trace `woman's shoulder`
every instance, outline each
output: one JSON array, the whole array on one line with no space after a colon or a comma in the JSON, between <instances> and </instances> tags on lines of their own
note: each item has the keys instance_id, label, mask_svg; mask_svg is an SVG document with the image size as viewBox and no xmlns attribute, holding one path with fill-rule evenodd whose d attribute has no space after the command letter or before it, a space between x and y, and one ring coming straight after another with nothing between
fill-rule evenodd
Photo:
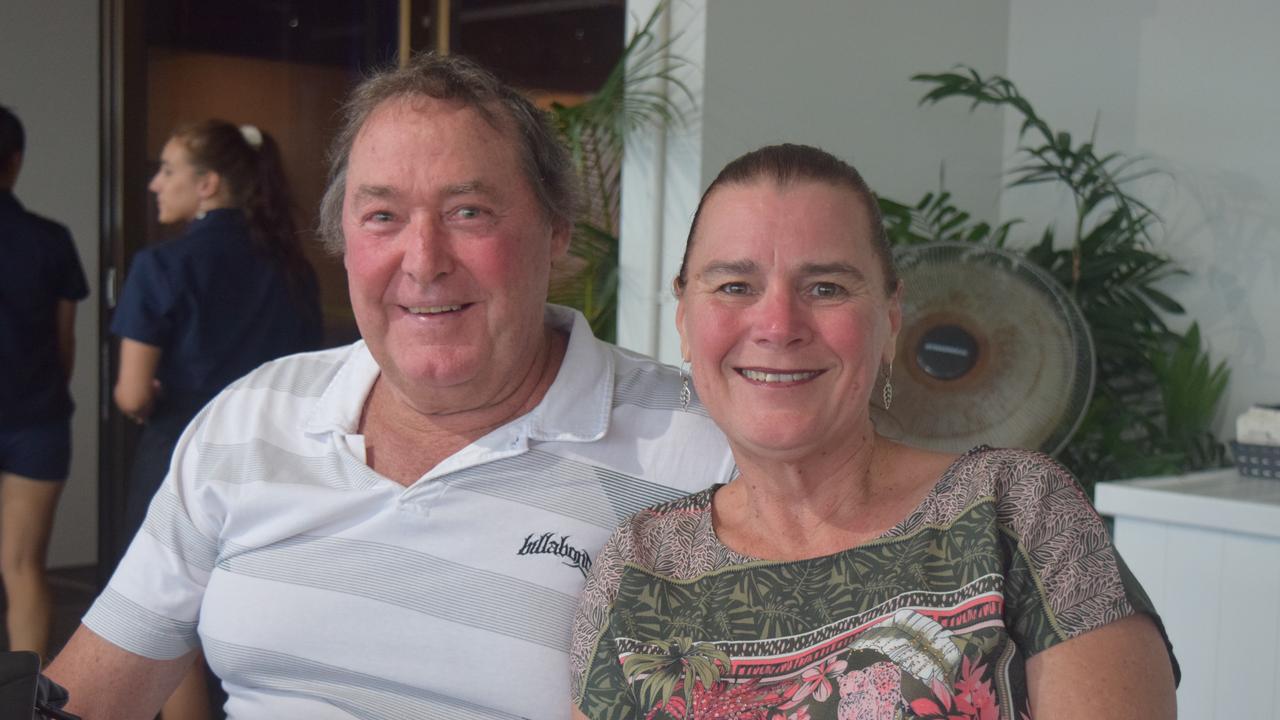
<instances>
[{"instance_id":1,"label":"woman's shoulder","mask_svg":"<svg viewBox=\"0 0 1280 720\"><path fill-rule=\"evenodd\" d=\"M1087 497L1071 473L1051 457L1037 451L1012 448L995 448L983 445L956 456L937 478L933 488L916 513L903 524L915 528L919 523L944 525L956 517L979 504L993 504L998 515L1007 519L1016 516L1023 516L1047 503L1076 507L1091 507Z\"/></svg>"},{"instance_id":2,"label":"woman's shoulder","mask_svg":"<svg viewBox=\"0 0 1280 720\"><path fill-rule=\"evenodd\" d=\"M1039 451L1015 448L997 448L981 445L955 457L940 479L946 481L951 485L981 487L986 491L1001 495L1017 487L1030 485L1047 486L1076 483L1070 472L1053 458Z\"/></svg>"},{"instance_id":3,"label":"woman's shoulder","mask_svg":"<svg viewBox=\"0 0 1280 720\"><path fill-rule=\"evenodd\" d=\"M622 523L615 534L614 543L621 563L634 565L645 570L682 579L687 579L720 566L730 553L716 538L712 520L712 497L720 485L715 485L702 491L650 507L637 513Z\"/></svg>"}]
</instances>

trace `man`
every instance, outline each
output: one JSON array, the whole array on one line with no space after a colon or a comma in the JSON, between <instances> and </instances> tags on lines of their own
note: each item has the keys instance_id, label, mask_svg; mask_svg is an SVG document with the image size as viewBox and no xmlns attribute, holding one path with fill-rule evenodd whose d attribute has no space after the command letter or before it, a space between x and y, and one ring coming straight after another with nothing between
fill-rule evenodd
<instances>
[{"instance_id":1,"label":"man","mask_svg":"<svg viewBox=\"0 0 1280 720\"><path fill-rule=\"evenodd\" d=\"M74 356L75 303L88 295L86 279L69 232L64 226L25 210L12 191L21 169L25 150L25 132L18 117L0 105L0 257L5 257L7 270L0 282L0 427L0 571L5 589L6 621L10 650L29 650L46 656L53 609L45 574L46 554L57 502L70 470L72 401L68 389Z\"/></svg>"},{"instance_id":2,"label":"man","mask_svg":"<svg viewBox=\"0 0 1280 720\"><path fill-rule=\"evenodd\" d=\"M580 314L544 305L550 268L569 243L575 184L568 157L537 110L478 66L462 59L421 56L407 68L371 78L354 91L332 157L331 181L321 212L325 241L342 252L362 341L353 346L276 361L235 383L196 418L179 444L169 476L120 569L48 674L72 691L71 711L90 717L150 717L181 674L198 642L227 690L230 717L382 718L386 717L567 718L569 623L590 561L618 520L647 504L728 479L733 467L722 437L698 406L681 412L679 373L594 340Z\"/></svg>"}]
</instances>

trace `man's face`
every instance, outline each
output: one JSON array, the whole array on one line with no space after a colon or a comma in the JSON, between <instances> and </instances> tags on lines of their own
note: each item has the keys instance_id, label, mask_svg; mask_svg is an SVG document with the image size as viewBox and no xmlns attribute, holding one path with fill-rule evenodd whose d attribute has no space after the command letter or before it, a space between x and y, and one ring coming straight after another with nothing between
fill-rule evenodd
<instances>
[{"instance_id":1,"label":"man's face","mask_svg":"<svg viewBox=\"0 0 1280 720\"><path fill-rule=\"evenodd\" d=\"M488 406L507 395L527 376L544 340L543 311L552 260L567 247L568 229L553 228L524 177L513 141L474 111L452 102L416 97L387 101L373 112L358 133L349 156L341 222L346 244L344 260L354 314L362 335L394 392L421 413L453 413Z\"/></svg>"}]
</instances>

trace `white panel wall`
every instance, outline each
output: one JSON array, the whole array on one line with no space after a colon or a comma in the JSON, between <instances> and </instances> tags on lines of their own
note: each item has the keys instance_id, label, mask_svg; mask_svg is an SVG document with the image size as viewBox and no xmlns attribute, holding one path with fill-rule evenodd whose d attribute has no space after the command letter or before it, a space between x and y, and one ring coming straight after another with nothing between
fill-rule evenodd
<instances>
[{"instance_id":1,"label":"white panel wall","mask_svg":"<svg viewBox=\"0 0 1280 720\"><path fill-rule=\"evenodd\" d=\"M1280 637L1276 607L1280 589L1280 541L1273 538L1120 515L1116 520L1115 543L1160 613L1181 666L1182 680L1178 692L1179 716L1205 720L1247 717L1273 718L1280 695L1280 660L1276 650Z\"/></svg>"},{"instance_id":2,"label":"white panel wall","mask_svg":"<svg viewBox=\"0 0 1280 720\"><path fill-rule=\"evenodd\" d=\"M964 2L809 0L785 3L774 0L675 0L673 28L679 36L679 54L693 63L686 76L701 109L688 125L657 138L645 135L630 147L624 176L623 269L619 337L621 344L675 363L679 358L670 281L678 267L689 222L701 191L727 161L761 145L789 141L821 146L855 163L878 193L913 203L937 185L940 170L945 164L949 187L963 205L982 217L995 217L1000 184L1003 119L998 113L969 114L963 103L925 109L916 105L926 86L909 81L913 73L946 71L957 63L968 63L988 72L1005 72L1009 0L968 0ZM629 0L630 14L646 18L653 0Z\"/></svg>"},{"instance_id":3,"label":"white panel wall","mask_svg":"<svg viewBox=\"0 0 1280 720\"><path fill-rule=\"evenodd\" d=\"M1144 155L1170 175L1145 181L1141 193L1166 220L1165 236L1159 245L1192 273L1166 288L1201 323L1216 359L1229 360L1233 380L1218 429L1222 438L1234 436L1233 419L1252 402L1280 402L1280 122L1280 96L1276 74L1280 67L1280 4L1272 0L1224 0L1210 4L1191 0L1090 0L1068 4L1054 0L1011 0L1009 66L1010 74L1045 117L1072 133L1088 133L1097 117L1102 148ZM1021 191L1005 194L1001 211L1004 217L1051 218L1053 200Z\"/></svg>"},{"instance_id":4,"label":"white panel wall","mask_svg":"<svg viewBox=\"0 0 1280 720\"><path fill-rule=\"evenodd\" d=\"M14 192L29 209L60 221L71 229L89 280L90 297L78 306L76 327L77 349L72 393L78 408L73 420L74 443L71 475L59 508L50 555L51 565L88 565L96 561L98 346L99 182L99 3L95 0L4 0L0 5L0 100L22 118L27 134L26 161Z\"/></svg>"}]
</instances>

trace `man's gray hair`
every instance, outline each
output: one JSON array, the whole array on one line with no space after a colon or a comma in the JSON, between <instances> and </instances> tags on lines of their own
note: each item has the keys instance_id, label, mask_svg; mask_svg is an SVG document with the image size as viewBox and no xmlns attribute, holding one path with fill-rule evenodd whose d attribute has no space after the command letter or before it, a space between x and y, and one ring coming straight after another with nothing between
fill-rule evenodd
<instances>
[{"instance_id":1,"label":"man's gray hair","mask_svg":"<svg viewBox=\"0 0 1280 720\"><path fill-rule=\"evenodd\" d=\"M552 126L548 115L475 62L460 56L442 56L424 52L413 57L407 66L382 70L365 79L352 92L342 109L343 123L330 148L328 183L320 207L319 235L328 251L341 256L345 246L342 228L342 215L349 157L356 137L365 123L377 108L389 101L419 97L455 102L474 110L494 128L508 137L516 144L523 173L549 221L556 227L571 228L575 217L578 194L578 180L569 154Z\"/></svg>"}]
</instances>

